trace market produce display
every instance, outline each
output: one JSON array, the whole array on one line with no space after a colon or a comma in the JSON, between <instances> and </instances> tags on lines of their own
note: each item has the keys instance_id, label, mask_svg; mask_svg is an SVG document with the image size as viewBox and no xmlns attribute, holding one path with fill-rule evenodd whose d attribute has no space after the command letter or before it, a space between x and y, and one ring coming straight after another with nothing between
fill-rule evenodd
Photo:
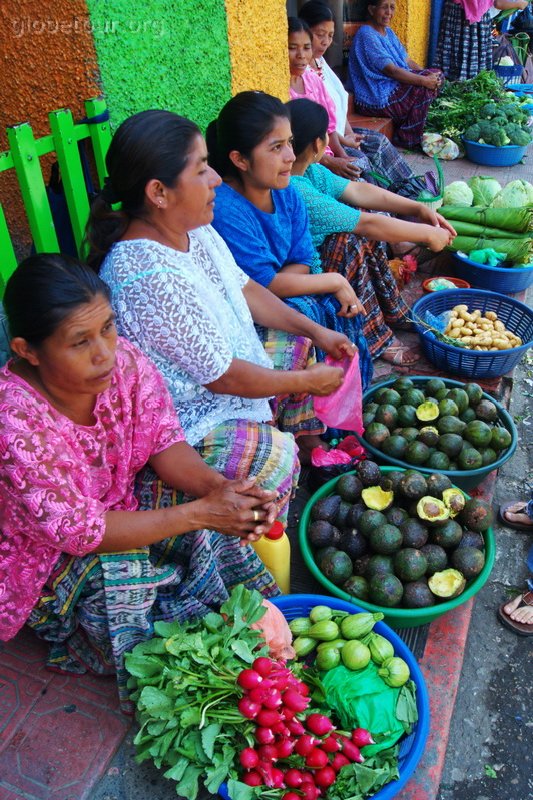
<instances>
[{"instance_id":1,"label":"market produce display","mask_svg":"<svg viewBox=\"0 0 533 800\"><path fill-rule=\"evenodd\" d=\"M451 311L448 323L444 333L448 336L457 340L461 345L472 349L485 351L510 349L522 345L522 339L506 329L504 323L498 320L496 312L488 311L483 314L478 310L474 310L471 314L465 304L456 305Z\"/></svg>"},{"instance_id":2,"label":"market produce display","mask_svg":"<svg viewBox=\"0 0 533 800\"><path fill-rule=\"evenodd\" d=\"M375 795L386 784L399 778L399 739L410 733L418 719L415 687L408 665L386 638L373 632L374 623L383 615L352 614L322 605L310 609L309 616L293 622L314 627L317 649L326 643L319 636L315 625L328 622L342 632L346 662L328 666L327 674L316 664L314 652L303 660L290 663L273 655L279 641L291 642L293 634L281 612L257 593L238 586L217 613L211 612L201 620L185 623L155 623L155 638L138 645L125 657L140 730L135 739L138 762L150 758L175 785L176 793L195 800L203 783L210 793L222 791L233 800L318 800L338 800L350 797L359 800ZM365 648L370 656L364 662L355 656L355 647ZM264 622L265 606L278 614Z\"/></svg>"},{"instance_id":3,"label":"market produce display","mask_svg":"<svg viewBox=\"0 0 533 800\"><path fill-rule=\"evenodd\" d=\"M504 101L486 103L479 111L475 121L464 130L464 136L467 140L499 147L510 145L525 147L531 143L532 137L528 127L529 113L523 110L521 101L515 97Z\"/></svg>"},{"instance_id":4,"label":"market produce display","mask_svg":"<svg viewBox=\"0 0 533 800\"><path fill-rule=\"evenodd\" d=\"M469 581L479 575L485 564L483 533L492 525L492 510L483 500L469 499L443 474L423 475L415 470L388 472L382 476L375 462L362 461L356 469L356 474L351 473L339 479L332 494L317 501L311 509L311 521L307 534L317 566L329 580L352 596L384 608L427 608L461 594ZM312 649L312 640L318 636L329 637L339 647L342 631L337 632L329 621L315 630L301 628L300 641L296 640L295 648ZM459 451L462 441L457 434L440 434L434 429L435 439L445 438L447 447ZM340 646L341 661L346 647ZM356 656L362 659L365 654L359 651Z\"/></svg>"},{"instance_id":5,"label":"market produce display","mask_svg":"<svg viewBox=\"0 0 533 800\"><path fill-rule=\"evenodd\" d=\"M508 430L500 425L497 406L489 400L483 398L483 391L477 383L466 383L463 388L456 387L450 388L440 378L430 378L422 388L406 377L400 377L390 386L376 389L363 407L364 440L385 454L414 466L421 466L438 470L471 470L494 463L512 443L512 437Z\"/></svg>"}]
</instances>

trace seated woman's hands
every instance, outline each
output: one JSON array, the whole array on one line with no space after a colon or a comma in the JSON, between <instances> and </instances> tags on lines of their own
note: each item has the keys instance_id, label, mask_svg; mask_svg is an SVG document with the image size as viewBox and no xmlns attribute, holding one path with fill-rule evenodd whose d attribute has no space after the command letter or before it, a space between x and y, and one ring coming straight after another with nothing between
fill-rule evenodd
<instances>
[{"instance_id":1,"label":"seated woman's hands","mask_svg":"<svg viewBox=\"0 0 533 800\"><path fill-rule=\"evenodd\" d=\"M436 227L442 228L448 231L453 239L458 234L449 221L428 206L423 203L419 203L418 217L421 222Z\"/></svg>"},{"instance_id":2,"label":"seated woman's hands","mask_svg":"<svg viewBox=\"0 0 533 800\"><path fill-rule=\"evenodd\" d=\"M349 158L338 157L326 155L321 159L321 164L326 167L335 174L350 180L356 180L361 174L361 169Z\"/></svg>"},{"instance_id":3,"label":"seated woman's hands","mask_svg":"<svg viewBox=\"0 0 533 800\"><path fill-rule=\"evenodd\" d=\"M309 394L319 396L328 396L342 385L344 376L342 368L327 365L321 362L308 367L305 371L306 382L307 386L306 389Z\"/></svg>"},{"instance_id":4,"label":"seated woman's hands","mask_svg":"<svg viewBox=\"0 0 533 800\"><path fill-rule=\"evenodd\" d=\"M426 88L430 90L435 91L440 88L443 82L443 73L432 73L421 77L423 78L422 85Z\"/></svg>"},{"instance_id":5,"label":"seated woman's hands","mask_svg":"<svg viewBox=\"0 0 533 800\"><path fill-rule=\"evenodd\" d=\"M277 516L276 492L265 490L257 486L253 477L245 480L226 480L218 486L196 502L202 506L197 528L208 528L226 535L239 537L242 546L256 540L270 528Z\"/></svg>"},{"instance_id":6,"label":"seated woman's hands","mask_svg":"<svg viewBox=\"0 0 533 800\"><path fill-rule=\"evenodd\" d=\"M364 311L364 310L349 282L341 275L337 273L330 273L331 278L335 278L336 287L332 291L341 306L340 310L337 312L337 316L351 318Z\"/></svg>"},{"instance_id":7,"label":"seated woman's hands","mask_svg":"<svg viewBox=\"0 0 533 800\"><path fill-rule=\"evenodd\" d=\"M365 138L362 134L352 133L350 134L345 134L342 139L342 145L356 149L360 149L361 145Z\"/></svg>"},{"instance_id":8,"label":"seated woman's hands","mask_svg":"<svg viewBox=\"0 0 533 800\"><path fill-rule=\"evenodd\" d=\"M320 349L324 351L333 358L337 360L347 357L352 358L357 350L356 345L350 341L344 334L336 332L320 326L320 331L313 337L313 344Z\"/></svg>"},{"instance_id":9,"label":"seated woman's hands","mask_svg":"<svg viewBox=\"0 0 533 800\"><path fill-rule=\"evenodd\" d=\"M426 242L428 248L434 252L439 252L451 243L454 237L447 229L439 227L432 227Z\"/></svg>"}]
</instances>

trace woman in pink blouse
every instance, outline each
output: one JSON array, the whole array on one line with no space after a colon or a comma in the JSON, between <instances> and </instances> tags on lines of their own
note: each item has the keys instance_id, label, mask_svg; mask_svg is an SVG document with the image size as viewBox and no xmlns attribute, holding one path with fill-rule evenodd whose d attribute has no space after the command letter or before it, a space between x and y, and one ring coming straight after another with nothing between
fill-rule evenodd
<instances>
[{"instance_id":1,"label":"woman in pink blouse","mask_svg":"<svg viewBox=\"0 0 533 800\"><path fill-rule=\"evenodd\" d=\"M90 269L62 255L36 255L21 264L7 283L4 302L15 357L0 370L0 640L11 639L26 622L53 645L50 660L56 670L105 673L116 671L122 699L127 699L122 654L152 634L154 620L192 619L220 606L233 586L243 582L270 597L279 591L248 543L257 538L275 518L274 494L255 487L254 480L230 481L206 465L193 448L186 443L166 385L152 363L132 345L117 336L107 285ZM172 506L155 510L134 495L135 476L147 463L175 492Z\"/></svg>"}]
</instances>

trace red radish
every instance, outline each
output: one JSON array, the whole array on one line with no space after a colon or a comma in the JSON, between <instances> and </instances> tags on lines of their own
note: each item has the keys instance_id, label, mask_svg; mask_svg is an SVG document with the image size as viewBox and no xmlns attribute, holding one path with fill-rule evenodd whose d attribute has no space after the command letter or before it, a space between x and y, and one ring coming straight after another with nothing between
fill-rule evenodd
<instances>
[{"instance_id":1,"label":"red radish","mask_svg":"<svg viewBox=\"0 0 533 800\"><path fill-rule=\"evenodd\" d=\"M260 744L272 744L275 740L275 736L273 732L270 728L261 727L257 727L255 731L255 735L256 741Z\"/></svg>"},{"instance_id":2,"label":"red radish","mask_svg":"<svg viewBox=\"0 0 533 800\"><path fill-rule=\"evenodd\" d=\"M263 689L262 685L258 685L248 691L248 698L253 702L262 705L265 699L269 694L272 691L268 689Z\"/></svg>"},{"instance_id":3,"label":"red radish","mask_svg":"<svg viewBox=\"0 0 533 800\"><path fill-rule=\"evenodd\" d=\"M318 742L314 737L308 734L303 734L305 735L300 736L296 743L295 747L295 751L298 755L306 757L315 747Z\"/></svg>"},{"instance_id":4,"label":"red radish","mask_svg":"<svg viewBox=\"0 0 533 800\"><path fill-rule=\"evenodd\" d=\"M286 738L290 738L291 734L290 730L286 727L284 723L281 722L272 727L273 732L277 735Z\"/></svg>"},{"instance_id":5,"label":"red radish","mask_svg":"<svg viewBox=\"0 0 533 800\"><path fill-rule=\"evenodd\" d=\"M249 719L254 719L258 714L261 710L261 704L254 702L247 697L244 697L239 700L238 704L238 708L241 714L245 717Z\"/></svg>"},{"instance_id":6,"label":"red radish","mask_svg":"<svg viewBox=\"0 0 533 800\"><path fill-rule=\"evenodd\" d=\"M281 800L301 800L301 796L297 794L294 792L288 792L283 795Z\"/></svg>"},{"instance_id":7,"label":"red radish","mask_svg":"<svg viewBox=\"0 0 533 800\"><path fill-rule=\"evenodd\" d=\"M308 781L303 783L299 790L301 794L302 800L316 800L320 795L320 790L312 781Z\"/></svg>"},{"instance_id":8,"label":"red radish","mask_svg":"<svg viewBox=\"0 0 533 800\"><path fill-rule=\"evenodd\" d=\"M240 687L248 691L258 686L263 680L263 679L259 673L252 669L246 669L241 672L237 678L237 682Z\"/></svg>"},{"instance_id":9,"label":"red radish","mask_svg":"<svg viewBox=\"0 0 533 800\"><path fill-rule=\"evenodd\" d=\"M265 709L262 708L257 714L256 721L259 726L266 727L272 727L282 722L281 716L279 712L275 710Z\"/></svg>"},{"instance_id":10,"label":"red radish","mask_svg":"<svg viewBox=\"0 0 533 800\"><path fill-rule=\"evenodd\" d=\"M243 749L239 755L239 759L240 763L244 769L250 770L255 768L258 764L260 759L258 754L256 750L250 747L248 747Z\"/></svg>"},{"instance_id":11,"label":"red radish","mask_svg":"<svg viewBox=\"0 0 533 800\"><path fill-rule=\"evenodd\" d=\"M264 706L269 709L275 709L282 705L282 696L280 691L276 689L269 689L268 692L263 701Z\"/></svg>"},{"instance_id":12,"label":"red radish","mask_svg":"<svg viewBox=\"0 0 533 800\"><path fill-rule=\"evenodd\" d=\"M369 731L365 729L361 728L352 729L351 738L352 741L358 748L375 743Z\"/></svg>"},{"instance_id":13,"label":"red radish","mask_svg":"<svg viewBox=\"0 0 533 800\"><path fill-rule=\"evenodd\" d=\"M360 752L359 748L356 745L355 746L351 740L344 737L340 737L342 748L342 753L353 762L362 763L364 759Z\"/></svg>"},{"instance_id":14,"label":"red radish","mask_svg":"<svg viewBox=\"0 0 533 800\"><path fill-rule=\"evenodd\" d=\"M297 681L295 685L295 687L299 693L300 694L304 696L308 696L310 692L308 685L301 681Z\"/></svg>"},{"instance_id":15,"label":"red radish","mask_svg":"<svg viewBox=\"0 0 533 800\"><path fill-rule=\"evenodd\" d=\"M255 787L263 785L263 778L257 771L252 771L247 773L242 777L242 781L249 786Z\"/></svg>"},{"instance_id":16,"label":"red radish","mask_svg":"<svg viewBox=\"0 0 533 800\"><path fill-rule=\"evenodd\" d=\"M278 759L278 755L277 748L275 744L265 744L258 746L257 751L258 755L261 762L272 762Z\"/></svg>"},{"instance_id":17,"label":"red radish","mask_svg":"<svg viewBox=\"0 0 533 800\"><path fill-rule=\"evenodd\" d=\"M331 767L337 772L345 766L350 764L349 759L345 757L342 753L336 753L333 758L331 762Z\"/></svg>"},{"instance_id":18,"label":"red radish","mask_svg":"<svg viewBox=\"0 0 533 800\"><path fill-rule=\"evenodd\" d=\"M319 769L324 767L329 763L328 755L323 750L318 747L314 747L309 753L306 757L305 763L308 768L315 769Z\"/></svg>"},{"instance_id":19,"label":"red radish","mask_svg":"<svg viewBox=\"0 0 533 800\"><path fill-rule=\"evenodd\" d=\"M341 744L335 736L331 735L324 739L321 743L322 749L329 753L333 753L337 752L341 750Z\"/></svg>"},{"instance_id":20,"label":"red radish","mask_svg":"<svg viewBox=\"0 0 533 800\"><path fill-rule=\"evenodd\" d=\"M257 772L259 772L263 779L264 784L269 787L273 787L273 769L272 763L265 761L260 761L257 767Z\"/></svg>"},{"instance_id":21,"label":"red radish","mask_svg":"<svg viewBox=\"0 0 533 800\"><path fill-rule=\"evenodd\" d=\"M305 728L301 722L295 718L291 720L287 721L286 725L290 732L295 736L301 736L306 733Z\"/></svg>"},{"instance_id":22,"label":"red radish","mask_svg":"<svg viewBox=\"0 0 533 800\"><path fill-rule=\"evenodd\" d=\"M314 777L316 786L327 788L335 782L336 778L336 772L331 766L327 765L327 766L317 770Z\"/></svg>"},{"instance_id":23,"label":"red radish","mask_svg":"<svg viewBox=\"0 0 533 800\"><path fill-rule=\"evenodd\" d=\"M295 745L295 741L288 738L283 738L278 742L274 745L277 751L277 757L280 759L288 758L291 755Z\"/></svg>"},{"instance_id":24,"label":"red radish","mask_svg":"<svg viewBox=\"0 0 533 800\"><path fill-rule=\"evenodd\" d=\"M272 771L272 784L274 788L283 788L285 784L284 783L284 773L279 769L273 766Z\"/></svg>"},{"instance_id":25,"label":"red radish","mask_svg":"<svg viewBox=\"0 0 533 800\"><path fill-rule=\"evenodd\" d=\"M253 661L252 667L260 676L265 677L271 673L275 664L271 659L264 657L258 657Z\"/></svg>"},{"instance_id":26,"label":"red radish","mask_svg":"<svg viewBox=\"0 0 533 800\"><path fill-rule=\"evenodd\" d=\"M330 733L334 730L334 726L329 718L324 715L316 713L312 713L305 719L305 725L310 732L318 736L324 736Z\"/></svg>"},{"instance_id":27,"label":"red radish","mask_svg":"<svg viewBox=\"0 0 533 800\"><path fill-rule=\"evenodd\" d=\"M298 788L302 785L303 781L302 772L295 768L289 768L285 773L285 781L286 785L290 788Z\"/></svg>"},{"instance_id":28,"label":"red radish","mask_svg":"<svg viewBox=\"0 0 533 800\"><path fill-rule=\"evenodd\" d=\"M293 719L295 717L296 713L295 711L286 707L283 707L280 712L282 717L284 721L288 721Z\"/></svg>"},{"instance_id":29,"label":"red radish","mask_svg":"<svg viewBox=\"0 0 533 800\"><path fill-rule=\"evenodd\" d=\"M289 688L282 694L283 704L289 708L297 712L301 712L305 710L309 704L310 700L304 697L295 690Z\"/></svg>"}]
</instances>

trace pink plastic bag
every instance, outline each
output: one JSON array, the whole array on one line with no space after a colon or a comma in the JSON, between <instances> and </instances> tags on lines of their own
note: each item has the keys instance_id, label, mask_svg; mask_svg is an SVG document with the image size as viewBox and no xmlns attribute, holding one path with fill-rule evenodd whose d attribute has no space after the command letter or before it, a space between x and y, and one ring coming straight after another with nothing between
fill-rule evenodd
<instances>
[{"instance_id":1,"label":"pink plastic bag","mask_svg":"<svg viewBox=\"0 0 533 800\"><path fill-rule=\"evenodd\" d=\"M361 435L364 429L362 422L362 389L358 353L356 352L352 359L347 357L341 360L336 360L327 355L325 364L342 368L344 372L344 380L341 386L331 395L323 397L314 396L314 407L316 416L329 427L356 432Z\"/></svg>"}]
</instances>

